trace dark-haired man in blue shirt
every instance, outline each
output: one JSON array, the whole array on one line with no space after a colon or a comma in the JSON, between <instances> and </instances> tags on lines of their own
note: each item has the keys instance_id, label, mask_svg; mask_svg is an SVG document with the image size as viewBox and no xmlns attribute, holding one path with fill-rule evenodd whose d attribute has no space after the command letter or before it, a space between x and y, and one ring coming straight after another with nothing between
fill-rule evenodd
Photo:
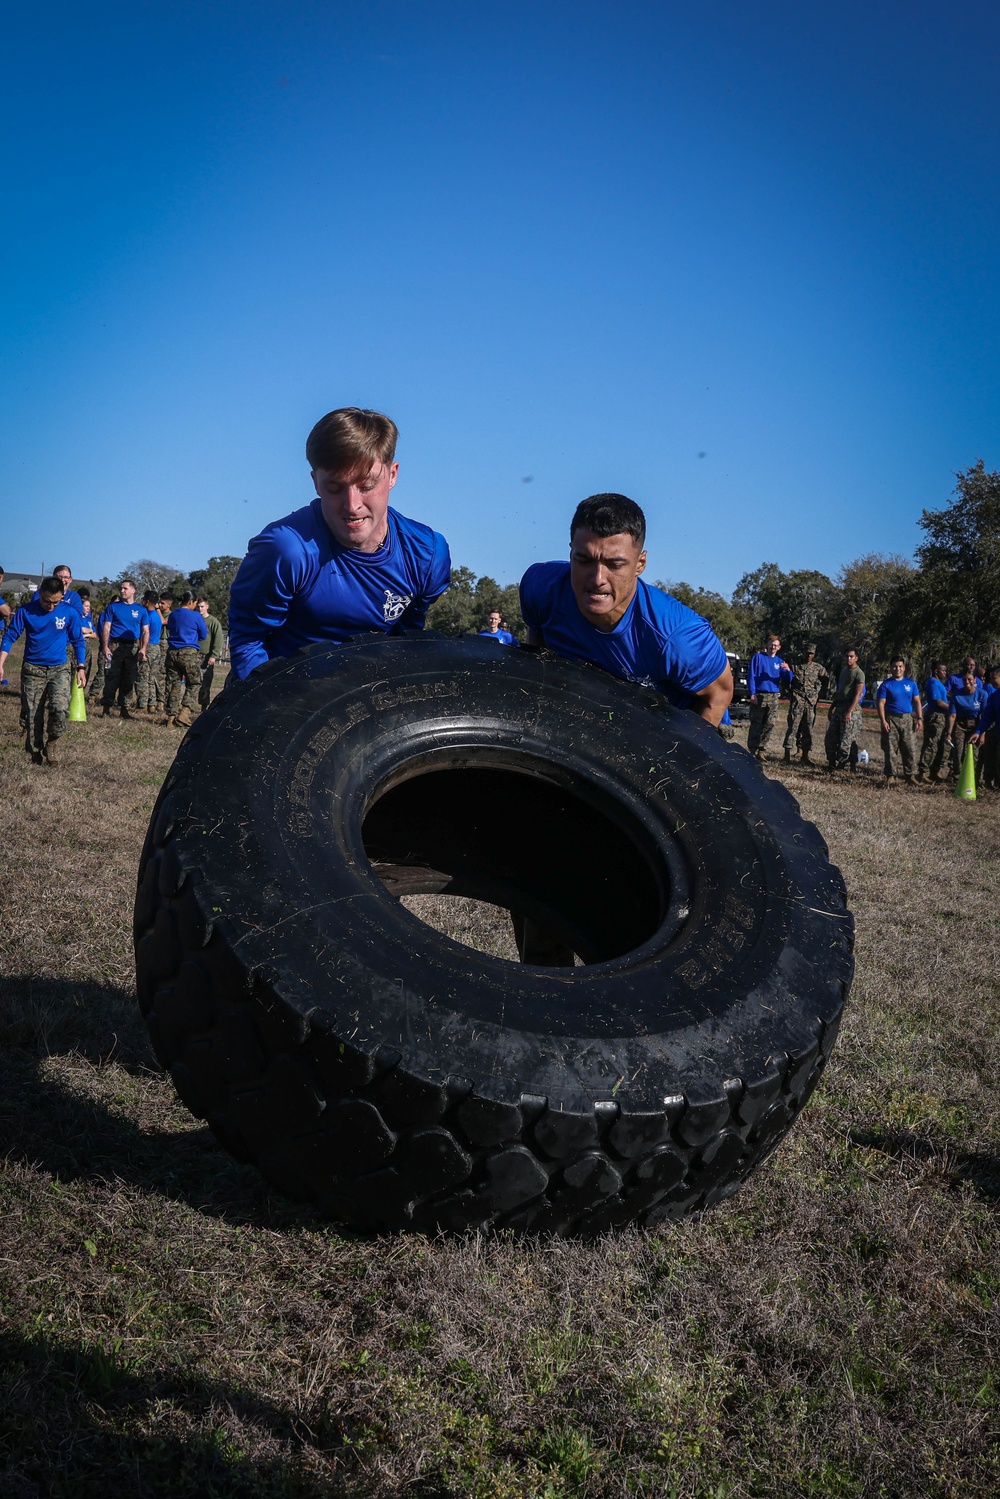
<instances>
[{"instance_id":1,"label":"dark-haired man in blue shirt","mask_svg":"<svg viewBox=\"0 0 1000 1499\"><path fill-rule=\"evenodd\" d=\"M71 682L67 658L68 644L75 655L79 686L84 687L86 653L79 611L64 602L62 579L50 575L41 581L37 598L16 610L6 630L0 656L0 678L10 650L23 633L26 639L21 671L21 721L26 731L26 748L35 764L41 764L44 756L53 767L60 760L54 744L65 731L69 709Z\"/></svg>"},{"instance_id":2,"label":"dark-haired man in blue shirt","mask_svg":"<svg viewBox=\"0 0 1000 1499\"><path fill-rule=\"evenodd\" d=\"M502 628L502 616L498 610L492 610L488 616L488 627L478 632L479 636L489 638L502 645L515 646L519 644L517 638L509 631Z\"/></svg>"},{"instance_id":3,"label":"dark-haired man in blue shirt","mask_svg":"<svg viewBox=\"0 0 1000 1499\"><path fill-rule=\"evenodd\" d=\"M617 676L657 688L678 705L688 707L717 727L732 697L733 679L726 652L706 620L662 590L645 585L640 576L645 567L645 518L640 507L628 497L612 493L592 496L577 507L570 529L570 561L538 563L528 569L521 580L520 597L530 645L542 645L567 658L592 662Z\"/></svg>"},{"instance_id":4,"label":"dark-haired man in blue shirt","mask_svg":"<svg viewBox=\"0 0 1000 1499\"><path fill-rule=\"evenodd\" d=\"M890 664L891 675L879 685L876 695L876 704L881 726L881 739L884 758L884 772L887 783L897 774L896 755L900 756L905 782L913 785L915 757L914 732L922 728L922 706L918 684L906 675L906 664L904 658L896 657Z\"/></svg>"},{"instance_id":5,"label":"dark-haired man in blue shirt","mask_svg":"<svg viewBox=\"0 0 1000 1499\"><path fill-rule=\"evenodd\" d=\"M388 507L389 495L397 480L396 425L381 413L346 407L332 412L318 422L307 439L306 452L317 497L311 504L269 525L252 540L232 586L228 618L230 654L234 676L241 679L272 657L289 655L318 640L341 643L357 632L393 632L408 626L423 629L429 605L447 589L450 579L450 556L444 536Z\"/></svg>"},{"instance_id":6,"label":"dark-haired man in blue shirt","mask_svg":"<svg viewBox=\"0 0 1000 1499\"><path fill-rule=\"evenodd\" d=\"M749 663L747 681L751 710L751 718L747 747L750 753L760 760L764 760L766 748L776 722L781 690L790 684L792 676L791 667L779 656L781 641L775 633L767 637L764 650L756 652Z\"/></svg>"},{"instance_id":7,"label":"dark-haired man in blue shirt","mask_svg":"<svg viewBox=\"0 0 1000 1499\"><path fill-rule=\"evenodd\" d=\"M688 708L719 728L733 694L733 679L726 652L706 620L662 590L648 587L640 577L646 565L644 512L633 500L616 492L590 496L577 507L570 525L570 561L537 563L526 571L520 583L521 612L528 628L528 646L545 647L569 659L591 662L620 678L657 688L677 705ZM570 966L575 958L562 939L539 923L513 914L521 961L550 966Z\"/></svg>"}]
</instances>

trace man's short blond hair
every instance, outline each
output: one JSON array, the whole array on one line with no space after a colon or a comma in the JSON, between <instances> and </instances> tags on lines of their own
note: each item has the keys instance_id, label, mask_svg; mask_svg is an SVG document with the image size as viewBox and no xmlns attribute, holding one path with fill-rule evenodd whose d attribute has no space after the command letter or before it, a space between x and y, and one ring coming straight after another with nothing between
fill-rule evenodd
<instances>
[{"instance_id":1,"label":"man's short blond hair","mask_svg":"<svg viewBox=\"0 0 1000 1499\"><path fill-rule=\"evenodd\" d=\"M390 418L376 411L359 408L340 408L327 414L316 423L307 439L306 456L311 470L324 470L347 476L366 474L378 464L388 466L393 462L398 434L397 428Z\"/></svg>"}]
</instances>

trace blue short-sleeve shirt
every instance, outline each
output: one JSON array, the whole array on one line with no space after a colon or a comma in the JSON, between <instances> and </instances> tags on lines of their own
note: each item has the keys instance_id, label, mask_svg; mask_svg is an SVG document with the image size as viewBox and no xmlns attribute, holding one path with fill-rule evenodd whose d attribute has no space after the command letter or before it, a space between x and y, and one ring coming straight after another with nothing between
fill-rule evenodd
<instances>
[{"instance_id":1,"label":"blue short-sleeve shirt","mask_svg":"<svg viewBox=\"0 0 1000 1499\"><path fill-rule=\"evenodd\" d=\"M583 617L572 591L569 562L549 562L532 565L520 580L521 613L531 629L541 632L547 647L566 658L592 662L621 678L657 688L682 707L725 672L728 657L707 621L661 589L649 587L639 578L636 594L623 617L610 632L601 631Z\"/></svg>"},{"instance_id":2,"label":"blue short-sleeve shirt","mask_svg":"<svg viewBox=\"0 0 1000 1499\"><path fill-rule=\"evenodd\" d=\"M918 684L912 679L905 677L899 680L886 678L878 687L876 697L878 701L885 701L887 714L902 715L914 713L920 696Z\"/></svg>"}]
</instances>

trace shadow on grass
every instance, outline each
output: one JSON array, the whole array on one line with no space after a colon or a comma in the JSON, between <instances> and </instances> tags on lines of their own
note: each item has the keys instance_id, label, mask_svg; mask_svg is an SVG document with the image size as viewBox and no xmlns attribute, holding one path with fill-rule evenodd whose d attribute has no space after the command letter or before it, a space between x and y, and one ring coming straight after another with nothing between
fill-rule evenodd
<instances>
[{"instance_id":1,"label":"shadow on grass","mask_svg":"<svg viewBox=\"0 0 1000 1499\"><path fill-rule=\"evenodd\" d=\"M141 1370L99 1346L0 1334L0 1491L5 1499L106 1498L117 1494L251 1496L257 1499L308 1499L359 1492L346 1472L338 1479L337 1468L356 1468L351 1455L352 1431L329 1408L295 1414L236 1386L171 1372ZM321 1453L325 1472L314 1473Z\"/></svg>"},{"instance_id":2,"label":"shadow on grass","mask_svg":"<svg viewBox=\"0 0 1000 1499\"><path fill-rule=\"evenodd\" d=\"M1000 1202L1000 1162L995 1155L984 1152L963 1152L906 1131L851 1131L851 1145L877 1150L899 1160L909 1160L919 1164L933 1166L944 1181L951 1186L970 1185L980 1197L988 1201Z\"/></svg>"},{"instance_id":3,"label":"shadow on grass","mask_svg":"<svg viewBox=\"0 0 1000 1499\"><path fill-rule=\"evenodd\" d=\"M317 1223L315 1211L277 1196L254 1168L235 1162L209 1130L189 1114L191 1129L155 1127L165 1108L184 1109L175 1096L172 1081L157 1068L134 997L119 989L47 982L30 985L36 1003L42 992L50 1015L60 1010L64 1020L33 1044L0 1045L0 1156L52 1174L63 1181L115 1181L183 1202L203 1212L244 1225L278 1228ZM98 1098L62 1085L42 1064L60 1056L78 1058L98 1068L112 1061L133 1079L134 1093L115 1110ZM12 991L15 999L28 992L27 981L7 980L4 986L4 1003ZM143 1111L151 1116L148 1126L141 1121ZM338 1229L348 1237L356 1237L350 1229Z\"/></svg>"}]
</instances>

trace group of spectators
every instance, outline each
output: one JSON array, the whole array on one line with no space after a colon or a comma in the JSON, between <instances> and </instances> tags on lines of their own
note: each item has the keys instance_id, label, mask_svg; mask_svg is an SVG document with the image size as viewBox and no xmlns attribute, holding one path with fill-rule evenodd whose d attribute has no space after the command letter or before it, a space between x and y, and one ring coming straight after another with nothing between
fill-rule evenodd
<instances>
[{"instance_id":1,"label":"group of spectators","mask_svg":"<svg viewBox=\"0 0 1000 1499\"><path fill-rule=\"evenodd\" d=\"M224 636L221 624L211 613L209 601L186 591L179 596L147 592L138 601L134 581L126 577L119 585L119 595L95 615L88 588L74 589L71 568L63 564L41 582L31 601L14 609L0 601L0 681L11 649L24 636L24 656L21 667L21 726L34 764L59 764L58 742L67 727L74 671L78 687L109 717L115 712L127 720L141 714L156 718L165 727L186 728L192 724L191 710L209 705L215 665L223 654Z\"/></svg>"},{"instance_id":2,"label":"group of spectators","mask_svg":"<svg viewBox=\"0 0 1000 1499\"><path fill-rule=\"evenodd\" d=\"M323 417L308 436L306 455L316 496L311 503L271 523L252 540L232 586L228 613L230 670L240 680L273 657L287 657L315 642L339 645L360 633L422 629L430 606L450 586L450 555L445 536L388 505L398 474L395 424L379 412L344 407ZM569 560L530 564L520 583L520 602L528 644L657 689L731 738L732 671L726 652L707 621L664 591L644 584L646 520L639 505L624 495L606 492L581 501L571 518ZM34 599L13 612L5 605L0 677L11 645L26 637L21 679L22 721L32 759L56 764L70 700L71 666L106 715L161 714L164 726L187 728L194 710L208 705L214 667L223 649L222 630L204 598L147 594L139 602L133 580L122 579L118 596L95 616L85 590L74 590L68 566L43 579ZM944 663L936 664L922 694L900 658L876 691L887 778L940 779L957 772L966 743L988 749L980 758L985 784L996 785L998 671L985 684L971 658L951 677ZM783 750L809 764L817 707L824 692L833 688L824 748L830 770L856 767L866 679L853 649L835 676L817 662L813 644L794 668L782 659L777 635L749 663L750 752L761 760L775 726L782 689L791 697ZM494 609L483 632L505 647L520 644ZM914 733L924 735L918 764Z\"/></svg>"},{"instance_id":3,"label":"group of spectators","mask_svg":"<svg viewBox=\"0 0 1000 1499\"><path fill-rule=\"evenodd\" d=\"M981 673L974 658L968 655L953 672L945 660L934 661L923 688L908 673L908 662L899 655L890 662L890 675L877 683L873 698L879 721L886 783L900 777L908 784L945 781L961 773L967 749L971 747L979 786L1000 790L1000 665ZM749 664L747 679L751 716L747 749L761 761L776 725L782 692L788 695L787 725L783 746L786 764L796 750L801 763L812 764L813 734L820 699L829 696L829 716L823 743L828 770L857 769L863 706L869 691L855 648L847 649L839 671L830 671L816 660L816 644L807 644L801 661L793 665L782 658L780 637L771 634Z\"/></svg>"}]
</instances>

